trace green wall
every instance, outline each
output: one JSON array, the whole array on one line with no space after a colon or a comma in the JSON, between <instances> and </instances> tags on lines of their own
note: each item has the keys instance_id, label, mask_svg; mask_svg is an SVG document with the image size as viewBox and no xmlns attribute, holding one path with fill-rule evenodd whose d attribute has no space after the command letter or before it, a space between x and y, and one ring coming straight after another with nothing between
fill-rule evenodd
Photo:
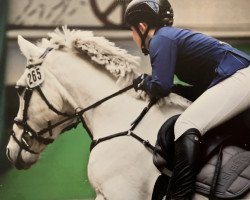
<instances>
[{"instance_id":1,"label":"green wall","mask_svg":"<svg viewBox=\"0 0 250 200\"><path fill-rule=\"evenodd\" d=\"M233 45L234 47L239 49L244 52L250 55L250 46L249 42L245 44L239 44Z\"/></svg>"},{"instance_id":2,"label":"green wall","mask_svg":"<svg viewBox=\"0 0 250 200\"><path fill-rule=\"evenodd\" d=\"M13 168L2 175L0 175L0 200L63 200L90 199L94 197L94 193L89 183L87 176L87 165L89 153L90 140L87 134L80 125L77 128L67 132L60 136L53 144L48 146L46 150L42 154L38 162L33 167L28 170L17 170Z\"/></svg>"}]
</instances>

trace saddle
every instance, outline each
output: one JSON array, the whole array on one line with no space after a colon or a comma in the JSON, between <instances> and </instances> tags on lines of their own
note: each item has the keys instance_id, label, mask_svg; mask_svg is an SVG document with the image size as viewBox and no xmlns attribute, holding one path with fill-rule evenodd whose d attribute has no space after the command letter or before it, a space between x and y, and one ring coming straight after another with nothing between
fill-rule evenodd
<instances>
[{"instance_id":1,"label":"saddle","mask_svg":"<svg viewBox=\"0 0 250 200\"><path fill-rule=\"evenodd\" d=\"M250 131L248 126L244 125L245 115L238 115L238 116L218 127L210 131L204 135L202 140L203 146L200 171L196 179L196 192L206 196L210 199L237 199L250 192ZM174 125L179 115L176 115L166 121L159 130L154 152L153 161L155 165L161 173L156 182L153 193L152 200L162 200L166 192L168 184L173 169L174 151L173 153L174 137Z\"/></svg>"}]
</instances>

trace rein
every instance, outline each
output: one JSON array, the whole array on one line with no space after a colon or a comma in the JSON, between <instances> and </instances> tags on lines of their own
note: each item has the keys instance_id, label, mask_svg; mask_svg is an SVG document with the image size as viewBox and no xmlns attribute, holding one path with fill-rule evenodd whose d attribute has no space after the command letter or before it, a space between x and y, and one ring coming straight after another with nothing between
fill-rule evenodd
<instances>
[{"instance_id":1,"label":"rein","mask_svg":"<svg viewBox=\"0 0 250 200\"><path fill-rule=\"evenodd\" d=\"M30 145L28 143L25 138L30 138L35 139L39 142L46 145L53 143L54 139L41 137L46 133L49 132L50 136L52 136L52 130L62 124L68 121L75 119L77 119L75 123L70 125L70 126L65 128L64 130L74 127L76 127L81 121L88 134L93 141L93 137L91 132L87 126L84 119L82 115L87 111L96 107L97 107L106 101L119 95L133 88L133 85L129 85L115 93L108 96L100 100L85 108L75 112L75 114L71 114L63 113L57 110L48 100L44 94L40 86L38 86L34 88L26 88L24 96L24 102L23 118L22 120L18 119L14 119L14 123L23 128L23 132L21 138L21 143L16 137L14 132L11 134L14 139L20 147L20 148L25 150L33 154L39 154L30 149ZM51 121L48 121L48 127L45 128L37 132L32 129L30 125L28 123L28 109L31 98L34 90L37 90L42 99L46 104L50 110L51 110L57 114L65 117L65 118L58 122L54 124L51 124Z\"/></svg>"}]
</instances>

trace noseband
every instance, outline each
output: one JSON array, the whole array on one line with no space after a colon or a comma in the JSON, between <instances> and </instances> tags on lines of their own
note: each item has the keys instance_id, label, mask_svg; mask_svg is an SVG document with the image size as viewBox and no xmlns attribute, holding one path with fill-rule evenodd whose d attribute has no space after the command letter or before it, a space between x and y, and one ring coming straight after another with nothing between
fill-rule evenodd
<instances>
[{"instance_id":1,"label":"noseband","mask_svg":"<svg viewBox=\"0 0 250 200\"><path fill-rule=\"evenodd\" d=\"M27 139L34 139L40 143L46 145L51 144L54 140L55 139L41 137L48 132L51 137L53 134L52 132L54 128L61 124L63 123L63 122L57 125L57 126L53 126L51 125L51 121L48 121L48 126L45 128L37 132L28 124L29 117L28 116L28 110L30 103L31 98L34 90L37 90L39 94L45 103L46 103L50 110L51 110L57 114L68 118L68 117L72 116L69 114L60 112L51 104L49 102L42 91L40 87L41 86L38 86L34 88L26 88L24 95L24 104L23 115L22 119L14 119L14 123L18 126L22 127L23 131L21 138L21 142L19 141L15 135L14 131L12 132L12 136L19 146L23 149L33 154L39 154L30 149L30 145L28 143Z\"/></svg>"}]
</instances>

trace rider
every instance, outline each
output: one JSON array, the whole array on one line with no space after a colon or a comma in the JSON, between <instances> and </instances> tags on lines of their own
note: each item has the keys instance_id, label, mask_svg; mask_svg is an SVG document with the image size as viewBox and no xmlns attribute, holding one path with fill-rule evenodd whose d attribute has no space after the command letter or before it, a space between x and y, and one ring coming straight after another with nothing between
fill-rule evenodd
<instances>
[{"instance_id":1,"label":"rider","mask_svg":"<svg viewBox=\"0 0 250 200\"><path fill-rule=\"evenodd\" d=\"M135 90L143 90L151 96L156 97L165 97L172 91L174 75L175 74L183 81L191 85L193 90L198 91L199 96L180 116L176 122L174 127L175 137L175 157L173 173L168 189L167 198L175 200L191 199L194 192L196 174L199 163L199 157L201 142L201 138L207 131L231 118L250 107L250 56L238 50L227 44L206 35L189 30L172 27L173 21L173 10L170 4L167 0L132 0L127 7L125 14L125 21L129 26L132 31L134 41L142 50L145 55L150 55L152 70L152 75L148 75L144 74L135 79L133 83Z\"/></svg>"}]
</instances>

